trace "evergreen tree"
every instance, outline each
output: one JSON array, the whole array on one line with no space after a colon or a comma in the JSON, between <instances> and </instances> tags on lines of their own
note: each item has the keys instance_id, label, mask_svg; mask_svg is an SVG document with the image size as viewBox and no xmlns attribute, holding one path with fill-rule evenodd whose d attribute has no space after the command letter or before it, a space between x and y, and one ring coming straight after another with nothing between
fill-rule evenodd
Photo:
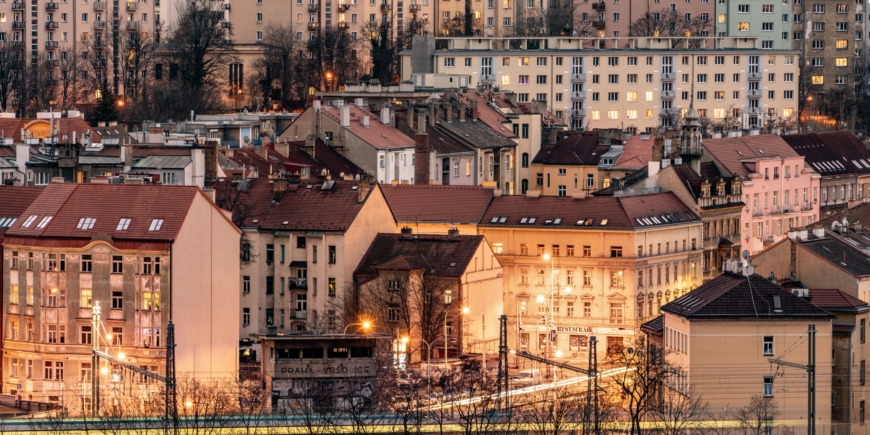
<instances>
[{"instance_id":1,"label":"evergreen tree","mask_svg":"<svg viewBox=\"0 0 870 435\"><path fill-rule=\"evenodd\" d=\"M108 82L106 75L104 75L99 89L99 96L97 99L97 104L91 115L91 122L93 123L115 121L118 119L118 112L116 104L116 98L111 87Z\"/></svg>"}]
</instances>

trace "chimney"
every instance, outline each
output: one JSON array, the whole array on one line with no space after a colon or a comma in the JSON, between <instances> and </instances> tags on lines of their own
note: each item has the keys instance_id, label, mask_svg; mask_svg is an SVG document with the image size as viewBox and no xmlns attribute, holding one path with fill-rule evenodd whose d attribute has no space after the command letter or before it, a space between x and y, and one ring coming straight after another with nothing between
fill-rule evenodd
<instances>
[{"instance_id":1,"label":"chimney","mask_svg":"<svg viewBox=\"0 0 870 435\"><path fill-rule=\"evenodd\" d=\"M459 238L459 231L455 226L451 226L448 230L448 240L458 240Z\"/></svg>"},{"instance_id":2,"label":"chimney","mask_svg":"<svg viewBox=\"0 0 870 435\"><path fill-rule=\"evenodd\" d=\"M426 185L424 184L429 184L430 176L430 154L429 137L427 133L419 132L415 136L415 145L414 178L415 184Z\"/></svg>"},{"instance_id":3,"label":"chimney","mask_svg":"<svg viewBox=\"0 0 870 435\"><path fill-rule=\"evenodd\" d=\"M305 151L311 158L315 158L315 138L313 134L308 134L310 135L306 136L305 143Z\"/></svg>"},{"instance_id":4,"label":"chimney","mask_svg":"<svg viewBox=\"0 0 870 435\"><path fill-rule=\"evenodd\" d=\"M358 107L363 107L364 105L364 100L361 98L357 98L353 101L355 101L355 105Z\"/></svg>"},{"instance_id":5,"label":"chimney","mask_svg":"<svg viewBox=\"0 0 870 435\"><path fill-rule=\"evenodd\" d=\"M452 123L453 114L452 111L452 104L450 101L446 101L444 106L445 112L445 119L447 123Z\"/></svg>"},{"instance_id":6,"label":"chimney","mask_svg":"<svg viewBox=\"0 0 870 435\"><path fill-rule=\"evenodd\" d=\"M350 107L348 106L344 106L340 109L341 111L341 126L344 127L350 127Z\"/></svg>"},{"instance_id":7,"label":"chimney","mask_svg":"<svg viewBox=\"0 0 870 435\"><path fill-rule=\"evenodd\" d=\"M370 125L370 117L367 115L365 115L361 117L361 124L365 127L369 127Z\"/></svg>"},{"instance_id":8,"label":"chimney","mask_svg":"<svg viewBox=\"0 0 870 435\"><path fill-rule=\"evenodd\" d=\"M283 177L287 180L288 184L293 184L297 185L299 184L301 180L301 176L300 174L296 174L286 173Z\"/></svg>"},{"instance_id":9,"label":"chimney","mask_svg":"<svg viewBox=\"0 0 870 435\"><path fill-rule=\"evenodd\" d=\"M367 174L362 174L358 183L358 203L363 203L368 195L372 187L373 179L371 175Z\"/></svg>"},{"instance_id":10,"label":"chimney","mask_svg":"<svg viewBox=\"0 0 870 435\"><path fill-rule=\"evenodd\" d=\"M553 126L545 126L544 131L546 136L545 139L545 143L550 144L556 144L558 139L558 129Z\"/></svg>"},{"instance_id":11,"label":"chimney","mask_svg":"<svg viewBox=\"0 0 870 435\"><path fill-rule=\"evenodd\" d=\"M63 184L65 180L64 179L63 177L52 177L51 179L51 183L54 184Z\"/></svg>"},{"instance_id":12,"label":"chimney","mask_svg":"<svg viewBox=\"0 0 870 435\"><path fill-rule=\"evenodd\" d=\"M381 109L380 116L380 120L383 125L390 125L390 109L388 105L383 105L385 106Z\"/></svg>"},{"instance_id":13,"label":"chimney","mask_svg":"<svg viewBox=\"0 0 870 435\"><path fill-rule=\"evenodd\" d=\"M269 160L268 157L268 149L267 149L263 147L254 147L254 152L260 157L265 160Z\"/></svg>"},{"instance_id":14,"label":"chimney","mask_svg":"<svg viewBox=\"0 0 870 435\"><path fill-rule=\"evenodd\" d=\"M26 164L29 160L31 147L28 145L23 143L15 144L16 152L16 165L18 166L18 170L22 175L26 175ZM23 182L26 186L26 177Z\"/></svg>"},{"instance_id":15,"label":"chimney","mask_svg":"<svg viewBox=\"0 0 870 435\"><path fill-rule=\"evenodd\" d=\"M459 121L461 122L465 122L466 120L466 104L463 100L458 102L458 107Z\"/></svg>"},{"instance_id":16,"label":"chimney","mask_svg":"<svg viewBox=\"0 0 870 435\"><path fill-rule=\"evenodd\" d=\"M476 122L479 118L478 105L478 101L476 100L471 100L471 106L472 120Z\"/></svg>"},{"instance_id":17,"label":"chimney","mask_svg":"<svg viewBox=\"0 0 870 435\"><path fill-rule=\"evenodd\" d=\"M206 180L216 180L218 171L218 141L206 141L205 144L204 156L205 162L205 176Z\"/></svg>"},{"instance_id":18,"label":"chimney","mask_svg":"<svg viewBox=\"0 0 870 435\"><path fill-rule=\"evenodd\" d=\"M344 155L345 153L345 148L346 144L344 132L339 130L337 137L333 142L333 147L339 154Z\"/></svg>"},{"instance_id":19,"label":"chimney","mask_svg":"<svg viewBox=\"0 0 870 435\"><path fill-rule=\"evenodd\" d=\"M664 143L665 141L663 137L657 136L654 140L654 142L651 161L655 161L657 162L662 160L664 156Z\"/></svg>"},{"instance_id":20,"label":"chimney","mask_svg":"<svg viewBox=\"0 0 870 435\"><path fill-rule=\"evenodd\" d=\"M281 178L277 178L272 180L272 185L273 199L278 202L283 196L283 195L288 189L288 180Z\"/></svg>"},{"instance_id":21,"label":"chimney","mask_svg":"<svg viewBox=\"0 0 870 435\"><path fill-rule=\"evenodd\" d=\"M430 126L434 126L435 124L435 102L430 102L429 105L429 113L428 118L429 116L429 122Z\"/></svg>"},{"instance_id":22,"label":"chimney","mask_svg":"<svg viewBox=\"0 0 870 435\"><path fill-rule=\"evenodd\" d=\"M441 119L441 104L440 102L436 102L435 104L434 121L435 122L431 124L434 126L434 123L440 123Z\"/></svg>"},{"instance_id":23,"label":"chimney","mask_svg":"<svg viewBox=\"0 0 870 435\"><path fill-rule=\"evenodd\" d=\"M126 145L121 145L123 148L125 152L124 165L126 170L129 171L129 169L132 165L133 161L133 146L128 144Z\"/></svg>"},{"instance_id":24,"label":"chimney","mask_svg":"<svg viewBox=\"0 0 870 435\"><path fill-rule=\"evenodd\" d=\"M203 192L213 203L216 202L216 190L211 188L205 188L201 190L203 191Z\"/></svg>"},{"instance_id":25,"label":"chimney","mask_svg":"<svg viewBox=\"0 0 870 435\"><path fill-rule=\"evenodd\" d=\"M416 117L415 111L413 107L409 107L406 112L407 121L408 127L412 130L414 129L415 115Z\"/></svg>"},{"instance_id":26,"label":"chimney","mask_svg":"<svg viewBox=\"0 0 870 435\"><path fill-rule=\"evenodd\" d=\"M413 232L411 228L407 226L403 226L401 229L401 238L405 239L409 239L413 236Z\"/></svg>"},{"instance_id":27,"label":"chimney","mask_svg":"<svg viewBox=\"0 0 870 435\"><path fill-rule=\"evenodd\" d=\"M274 145L274 149L277 153L286 158L290 157L289 156L289 144L286 142L275 142Z\"/></svg>"}]
</instances>

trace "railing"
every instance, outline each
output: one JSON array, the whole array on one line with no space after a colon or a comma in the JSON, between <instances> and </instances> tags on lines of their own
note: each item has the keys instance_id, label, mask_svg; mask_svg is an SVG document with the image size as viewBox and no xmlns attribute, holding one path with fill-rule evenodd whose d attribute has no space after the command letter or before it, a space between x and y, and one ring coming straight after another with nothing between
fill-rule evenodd
<instances>
[{"instance_id":1,"label":"railing","mask_svg":"<svg viewBox=\"0 0 870 435\"><path fill-rule=\"evenodd\" d=\"M45 48L48 49L57 49L59 45L58 41L46 41L45 44Z\"/></svg>"},{"instance_id":2,"label":"railing","mask_svg":"<svg viewBox=\"0 0 870 435\"><path fill-rule=\"evenodd\" d=\"M676 77L676 74L674 73L661 73L661 79L664 81L674 81Z\"/></svg>"},{"instance_id":3,"label":"railing","mask_svg":"<svg viewBox=\"0 0 870 435\"><path fill-rule=\"evenodd\" d=\"M600 29L605 27L605 21L593 21L592 24L593 27Z\"/></svg>"},{"instance_id":4,"label":"railing","mask_svg":"<svg viewBox=\"0 0 870 435\"><path fill-rule=\"evenodd\" d=\"M45 9L48 10L57 10L58 8L58 4L56 3L46 3L45 5Z\"/></svg>"},{"instance_id":5,"label":"railing","mask_svg":"<svg viewBox=\"0 0 870 435\"><path fill-rule=\"evenodd\" d=\"M417 12L421 10L421 5L417 4L411 4L409 7L410 12Z\"/></svg>"},{"instance_id":6,"label":"railing","mask_svg":"<svg viewBox=\"0 0 870 435\"><path fill-rule=\"evenodd\" d=\"M23 22L19 21L17 22L13 22L12 25L12 29L16 30L19 29L25 29L25 23Z\"/></svg>"},{"instance_id":7,"label":"railing","mask_svg":"<svg viewBox=\"0 0 870 435\"><path fill-rule=\"evenodd\" d=\"M96 2L93 4L94 10L98 11L107 9L107 3L105 2Z\"/></svg>"},{"instance_id":8,"label":"railing","mask_svg":"<svg viewBox=\"0 0 870 435\"><path fill-rule=\"evenodd\" d=\"M675 91L662 91L661 94L661 98L664 99L674 99L675 97Z\"/></svg>"},{"instance_id":9,"label":"railing","mask_svg":"<svg viewBox=\"0 0 870 435\"><path fill-rule=\"evenodd\" d=\"M294 289L307 289L307 278L289 278L288 282L289 288Z\"/></svg>"},{"instance_id":10,"label":"railing","mask_svg":"<svg viewBox=\"0 0 870 435\"><path fill-rule=\"evenodd\" d=\"M139 6L139 2L127 2L126 8L129 10L138 10Z\"/></svg>"},{"instance_id":11,"label":"railing","mask_svg":"<svg viewBox=\"0 0 870 435\"><path fill-rule=\"evenodd\" d=\"M746 109L746 112L750 114L761 114L762 112L762 108L758 107L750 107Z\"/></svg>"},{"instance_id":12,"label":"railing","mask_svg":"<svg viewBox=\"0 0 870 435\"><path fill-rule=\"evenodd\" d=\"M13 2L12 5L12 10L21 10L25 9L25 3L21 2Z\"/></svg>"},{"instance_id":13,"label":"railing","mask_svg":"<svg viewBox=\"0 0 870 435\"><path fill-rule=\"evenodd\" d=\"M571 81L574 82L582 83L586 81L586 77L585 74L572 74L571 77Z\"/></svg>"},{"instance_id":14,"label":"railing","mask_svg":"<svg viewBox=\"0 0 870 435\"><path fill-rule=\"evenodd\" d=\"M105 21L95 21L94 24L94 28L97 30L105 30L107 27L107 22Z\"/></svg>"},{"instance_id":15,"label":"railing","mask_svg":"<svg viewBox=\"0 0 870 435\"><path fill-rule=\"evenodd\" d=\"M580 101L585 100L585 93L583 92L571 92L571 99Z\"/></svg>"},{"instance_id":16,"label":"railing","mask_svg":"<svg viewBox=\"0 0 870 435\"><path fill-rule=\"evenodd\" d=\"M387 3L383 3L380 5L380 9L382 12L386 12L391 10L392 9L392 5Z\"/></svg>"},{"instance_id":17,"label":"railing","mask_svg":"<svg viewBox=\"0 0 870 435\"><path fill-rule=\"evenodd\" d=\"M308 6L308 10L311 11L319 11L320 9L320 4L318 3L310 3Z\"/></svg>"},{"instance_id":18,"label":"railing","mask_svg":"<svg viewBox=\"0 0 870 435\"><path fill-rule=\"evenodd\" d=\"M679 155L686 155L699 156L703 155L703 148L700 146L687 146L683 147L679 147Z\"/></svg>"},{"instance_id":19,"label":"railing","mask_svg":"<svg viewBox=\"0 0 870 435\"><path fill-rule=\"evenodd\" d=\"M346 11L350 9L351 5L352 4L340 4L338 8L340 12L341 10ZM414 5L411 5L412 7L412 9ZM413 11L413 9L411 10Z\"/></svg>"},{"instance_id":20,"label":"railing","mask_svg":"<svg viewBox=\"0 0 870 435\"><path fill-rule=\"evenodd\" d=\"M603 2L596 2L598 3L593 3L592 6L593 10L596 10L601 11L605 10L605 3Z\"/></svg>"},{"instance_id":21,"label":"railing","mask_svg":"<svg viewBox=\"0 0 870 435\"><path fill-rule=\"evenodd\" d=\"M55 21L49 21L45 22L45 28L48 29L56 29L59 27L59 23Z\"/></svg>"},{"instance_id":22,"label":"railing","mask_svg":"<svg viewBox=\"0 0 870 435\"><path fill-rule=\"evenodd\" d=\"M139 28L139 22L137 21L128 21L126 24L126 29L129 30L138 30Z\"/></svg>"},{"instance_id":23,"label":"railing","mask_svg":"<svg viewBox=\"0 0 870 435\"><path fill-rule=\"evenodd\" d=\"M581 119L585 117L585 109L573 109L572 108L571 113L572 118L579 119Z\"/></svg>"},{"instance_id":24,"label":"railing","mask_svg":"<svg viewBox=\"0 0 870 435\"><path fill-rule=\"evenodd\" d=\"M10 42L12 50L19 50L24 48L24 42L22 41L11 41L13 42Z\"/></svg>"},{"instance_id":25,"label":"railing","mask_svg":"<svg viewBox=\"0 0 870 435\"><path fill-rule=\"evenodd\" d=\"M748 79L751 80L761 80L762 78L762 74L760 73L748 73Z\"/></svg>"},{"instance_id":26,"label":"railing","mask_svg":"<svg viewBox=\"0 0 870 435\"><path fill-rule=\"evenodd\" d=\"M665 109L661 109L659 115L662 117L672 117L676 115L676 109L671 108L667 108Z\"/></svg>"},{"instance_id":27,"label":"railing","mask_svg":"<svg viewBox=\"0 0 870 435\"><path fill-rule=\"evenodd\" d=\"M750 90L746 92L748 92L748 96L751 98L757 98L761 97L761 91L759 90Z\"/></svg>"},{"instance_id":28,"label":"railing","mask_svg":"<svg viewBox=\"0 0 870 435\"><path fill-rule=\"evenodd\" d=\"M339 22L338 24L338 28L342 30L345 30L349 28L349 24L346 22Z\"/></svg>"},{"instance_id":29,"label":"railing","mask_svg":"<svg viewBox=\"0 0 870 435\"><path fill-rule=\"evenodd\" d=\"M320 23L318 22L309 22L307 27L311 30L316 30L320 28Z\"/></svg>"},{"instance_id":30,"label":"railing","mask_svg":"<svg viewBox=\"0 0 870 435\"><path fill-rule=\"evenodd\" d=\"M307 319L307 310L293 310L290 314L290 318L293 319L302 320Z\"/></svg>"}]
</instances>

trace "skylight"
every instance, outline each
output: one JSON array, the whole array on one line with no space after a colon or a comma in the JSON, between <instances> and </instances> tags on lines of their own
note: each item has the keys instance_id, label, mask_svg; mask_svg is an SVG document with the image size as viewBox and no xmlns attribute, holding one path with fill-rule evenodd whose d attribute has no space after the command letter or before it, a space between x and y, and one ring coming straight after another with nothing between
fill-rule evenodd
<instances>
[{"instance_id":1,"label":"skylight","mask_svg":"<svg viewBox=\"0 0 870 435\"><path fill-rule=\"evenodd\" d=\"M599 225L602 226L606 226L609 220L610 219L603 219L600 223Z\"/></svg>"},{"instance_id":2,"label":"skylight","mask_svg":"<svg viewBox=\"0 0 870 435\"><path fill-rule=\"evenodd\" d=\"M52 219L52 216L45 216L40 222L37 226L37 228L45 228Z\"/></svg>"},{"instance_id":3,"label":"skylight","mask_svg":"<svg viewBox=\"0 0 870 435\"><path fill-rule=\"evenodd\" d=\"M553 223L553 219L551 218L546 218L544 224L547 225L551 225Z\"/></svg>"},{"instance_id":4,"label":"skylight","mask_svg":"<svg viewBox=\"0 0 870 435\"><path fill-rule=\"evenodd\" d=\"M537 218L535 217L530 217L528 223L530 224L534 224L536 222Z\"/></svg>"},{"instance_id":5,"label":"skylight","mask_svg":"<svg viewBox=\"0 0 870 435\"><path fill-rule=\"evenodd\" d=\"M30 227L31 224L36 220L37 216L38 215L30 215L22 225L22 227L26 227L24 228Z\"/></svg>"},{"instance_id":6,"label":"skylight","mask_svg":"<svg viewBox=\"0 0 870 435\"><path fill-rule=\"evenodd\" d=\"M148 232L153 232L160 231L164 222L164 219L153 219L151 223Z\"/></svg>"},{"instance_id":7,"label":"skylight","mask_svg":"<svg viewBox=\"0 0 870 435\"><path fill-rule=\"evenodd\" d=\"M581 226L585 224L585 219L579 219L576 223L577 226Z\"/></svg>"},{"instance_id":8,"label":"skylight","mask_svg":"<svg viewBox=\"0 0 870 435\"><path fill-rule=\"evenodd\" d=\"M774 311L777 312L782 312L782 307L781 296L777 295L773 295Z\"/></svg>"},{"instance_id":9,"label":"skylight","mask_svg":"<svg viewBox=\"0 0 870 435\"><path fill-rule=\"evenodd\" d=\"M499 222L500 223L506 223L507 217L503 216L504 217L500 217Z\"/></svg>"},{"instance_id":10,"label":"skylight","mask_svg":"<svg viewBox=\"0 0 870 435\"><path fill-rule=\"evenodd\" d=\"M560 225L562 221L562 218L555 218L555 220L553 222L554 225Z\"/></svg>"},{"instance_id":11,"label":"skylight","mask_svg":"<svg viewBox=\"0 0 870 435\"><path fill-rule=\"evenodd\" d=\"M17 220L17 218L11 217L3 217L5 218L0 218L0 228L6 228L11 227L13 223Z\"/></svg>"},{"instance_id":12,"label":"skylight","mask_svg":"<svg viewBox=\"0 0 870 435\"><path fill-rule=\"evenodd\" d=\"M521 218L519 223L522 224L526 224L528 222L528 218L527 217L523 217Z\"/></svg>"},{"instance_id":13,"label":"skylight","mask_svg":"<svg viewBox=\"0 0 870 435\"><path fill-rule=\"evenodd\" d=\"M491 223L497 223L499 218L498 216L494 216L491 220Z\"/></svg>"},{"instance_id":14,"label":"skylight","mask_svg":"<svg viewBox=\"0 0 870 435\"><path fill-rule=\"evenodd\" d=\"M83 230L92 230L96 222L96 218L91 218L87 217L89 218L80 218L80 219L76 227L76 229Z\"/></svg>"},{"instance_id":15,"label":"skylight","mask_svg":"<svg viewBox=\"0 0 870 435\"><path fill-rule=\"evenodd\" d=\"M116 231L126 231L128 228L131 222L131 218L121 218L117 226Z\"/></svg>"}]
</instances>

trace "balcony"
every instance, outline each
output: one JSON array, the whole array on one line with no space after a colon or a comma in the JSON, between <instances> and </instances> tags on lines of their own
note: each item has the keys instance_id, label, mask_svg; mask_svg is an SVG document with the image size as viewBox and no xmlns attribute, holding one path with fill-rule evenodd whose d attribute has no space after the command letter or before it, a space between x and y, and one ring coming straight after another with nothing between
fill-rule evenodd
<instances>
[{"instance_id":1,"label":"balcony","mask_svg":"<svg viewBox=\"0 0 870 435\"><path fill-rule=\"evenodd\" d=\"M318 30L320 27L320 23L318 22L309 22L307 28L310 30Z\"/></svg>"},{"instance_id":2,"label":"balcony","mask_svg":"<svg viewBox=\"0 0 870 435\"><path fill-rule=\"evenodd\" d=\"M676 109L670 108L666 108L668 109L661 109L659 115L661 117L672 117L676 116Z\"/></svg>"},{"instance_id":3,"label":"balcony","mask_svg":"<svg viewBox=\"0 0 870 435\"><path fill-rule=\"evenodd\" d=\"M24 48L24 42L22 41L13 41L9 43L11 44L11 49L16 50L20 50Z\"/></svg>"},{"instance_id":4,"label":"balcony","mask_svg":"<svg viewBox=\"0 0 870 435\"><path fill-rule=\"evenodd\" d=\"M692 156L699 157L703 155L703 148L700 146L685 146L683 147L679 147L679 155L684 156Z\"/></svg>"},{"instance_id":5,"label":"balcony","mask_svg":"<svg viewBox=\"0 0 870 435\"><path fill-rule=\"evenodd\" d=\"M52 29L56 29L59 27L59 23L55 21L48 21L46 22L45 23L45 28L50 30Z\"/></svg>"},{"instance_id":6,"label":"balcony","mask_svg":"<svg viewBox=\"0 0 870 435\"><path fill-rule=\"evenodd\" d=\"M572 101L584 101L585 99L585 92L571 92L571 96L570 96Z\"/></svg>"},{"instance_id":7,"label":"balcony","mask_svg":"<svg viewBox=\"0 0 870 435\"><path fill-rule=\"evenodd\" d=\"M17 21L12 23L12 29L15 30L21 30L25 29L25 23L21 21Z\"/></svg>"},{"instance_id":8,"label":"balcony","mask_svg":"<svg viewBox=\"0 0 870 435\"><path fill-rule=\"evenodd\" d=\"M382 3L380 6L380 10L383 12L388 12L392 10L392 5L387 3Z\"/></svg>"},{"instance_id":9,"label":"balcony","mask_svg":"<svg viewBox=\"0 0 870 435\"><path fill-rule=\"evenodd\" d=\"M673 100L675 97L675 91L662 91L661 94L661 98L664 100Z\"/></svg>"},{"instance_id":10,"label":"balcony","mask_svg":"<svg viewBox=\"0 0 870 435\"><path fill-rule=\"evenodd\" d=\"M93 5L94 10L97 11L103 11L107 9L107 3L105 2L95 2Z\"/></svg>"},{"instance_id":11,"label":"balcony","mask_svg":"<svg viewBox=\"0 0 870 435\"><path fill-rule=\"evenodd\" d=\"M760 98L761 96L761 91L759 90L751 90L747 91L749 97L755 99Z\"/></svg>"},{"instance_id":12,"label":"balcony","mask_svg":"<svg viewBox=\"0 0 870 435\"><path fill-rule=\"evenodd\" d=\"M139 2L137 1L129 1L131 2L127 2L126 6L127 10L138 10L139 6Z\"/></svg>"},{"instance_id":13,"label":"balcony","mask_svg":"<svg viewBox=\"0 0 870 435\"><path fill-rule=\"evenodd\" d=\"M231 5L229 3L226 3L222 4L222 9L226 11L232 10L231 9Z\"/></svg>"},{"instance_id":14,"label":"balcony","mask_svg":"<svg viewBox=\"0 0 870 435\"><path fill-rule=\"evenodd\" d=\"M346 30L349 28L349 24L346 22L339 22L338 24L338 28L341 30Z\"/></svg>"},{"instance_id":15,"label":"balcony","mask_svg":"<svg viewBox=\"0 0 870 435\"><path fill-rule=\"evenodd\" d=\"M757 115L762 113L763 109L760 107L750 107L745 109L747 113Z\"/></svg>"},{"instance_id":16,"label":"balcony","mask_svg":"<svg viewBox=\"0 0 870 435\"><path fill-rule=\"evenodd\" d=\"M593 21L592 24L593 27L597 29L603 29L605 26L605 21Z\"/></svg>"},{"instance_id":17,"label":"balcony","mask_svg":"<svg viewBox=\"0 0 870 435\"><path fill-rule=\"evenodd\" d=\"M352 4L341 4L338 6L338 10L341 11L346 11L350 9L351 5ZM412 7L413 8L413 4ZM413 9L411 10L413 11Z\"/></svg>"},{"instance_id":18,"label":"balcony","mask_svg":"<svg viewBox=\"0 0 870 435\"><path fill-rule=\"evenodd\" d=\"M320 4L318 3L310 3L308 6L308 11L312 12L319 11L320 9Z\"/></svg>"},{"instance_id":19,"label":"balcony","mask_svg":"<svg viewBox=\"0 0 870 435\"><path fill-rule=\"evenodd\" d=\"M303 320L307 319L307 310L292 310L290 314L290 318L293 319L299 320Z\"/></svg>"},{"instance_id":20,"label":"balcony","mask_svg":"<svg viewBox=\"0 0 870 435\"><path fill-rule=\"evenodd\" d=\"M749 80L756 81L760 81L762 78L762 74L760 73L748 73L747 75Z\"/></svg>"},{"instance_id":21,"label":"balcony","mask_svg":"<svg viewBox=\"0 0 870 435\"><path fill-rule=\"evenodd\" d=\"M676 75L675 73L661 73L661 80L664 81L671 82L675 81Z\"/></svg>"},{"instance_id":22,"label":"balcony","mask_svg":"<svg viewBox=\"0 0 870 435\"><path fill-rule=\"evenodd\" d=\"M585 109L572 109L571 112L571 117L578 120L583 119L585 116Z\"/></svg>"},{"instance_id":23,"label":"balcony","mask_svg":"<svg viewBox=\"0 0 870 435\"><path fill-rule=\"evenodd\" d=\"M105 21L95 21L94 24L94 29L97 30L105 30L107 27L107 22Z\"/></svg>"},{"instance_id":24,"label":"balcony","mask_svg":"<svg viewBox=\"0 0 870 435\"><path fill-rule=\"evenodd\" d=\"M419 12L421 9L421 5L417 4L411 4L409 8L410 12Z\"/></svg>"},{"instance_id":25,"label":"balcony","mask_svg":"<svg viewBox=\"0 0 870 435\"><path fill-rule=\"evenodd\" d=\"M291 289L306 289L307 291L307 278L289 278L288 281L288 288Z\"/></svg>"},{"instance_id":26,"label":"balcony","mask_svg":"<svg viewBox=\"0 0 870 435\"><path fill-rule=\"evenodd\" d=\"M56 59L45 60L45 65L49 67L53 68L58 66L58 60Z\"/></svg>"},{"instance_id":27,"label":"balcony","mask_svg":"<svg viewBox=\"0 0 870 435\"><path fill-rule=\"evenodd\" d=\"M13 2L12 5L12 10L24 10L25 8L25 3L21 2Z\"/></svg>"},{"instance_id":28,"label":"balcony","mask_svg":"<svg viewBox=\"0 0 870 435\"><path fill-rule=\"evenodd\" d=\"M48 10L57 10L59 5L56 3L46 3L45 5L45 9Z\"/></svg>"},{"instance_id":29,"label":"balcony","mask_svg":"<svg viewBox=\"0 0 870 435\"><path fill-rule=\"evenodd\" d=\"M585 83L586 79L586 78L585 74L571 74L571 82L576 83Z\"/></svg>"},{"instance_id":30,"label":"balcony","mask_svg":"<svg viewBox=\"0 0 870 435\"><path fill-rule=\"evenodd\" d=\"M221 28L227 29L231 28L231 24L230 23L226 21L222 21L221 24Z\"/></svg>"},{"instance_id":31,"label":"balcony","mask_svg":"<svg viewBox=\"0 0 870 435\"><path fill-rule=\"evenodd\" d=\"M140 24L140 22L136 21L129 21L127 22L126 23L126 29L129 30L134 31L139 30Z\"/></svg>"},{"instance_id":32,"label":"balcony","mask_svg":"<svg viewBox=\"0 0 870 435\"><path fill-rule=\"evenodd\" d=\"M479 82L485 84L494 84L495 80L495 79L494 75L481 75L479 79Z\"/></svg>"},{"instance_id":33,"label":"balcony","mask_svg":"<svg viewBox=\"0 0 870 435\"><path fill-rule=\"evenodd\" d=\"M102 50L106 48L106 44L100 39L95 39L92 44L92 48L96 50Z\"/></svg>"},{"instance_id":34,"label":"balcony","mask_svg":"<svg viewBox=\"0 0 870 435\"><path fill-rule=\"evenodd\" d=\"M605 9L605 3L603 2L596 2L598 3L593 3L592 6L593 10L600 11L604 11Z\"/></svg>"},{"instance_id":35,"label":"balcony","mask_svg":"<svg viewBox=\"0 0 870 435\"><path fill-rule=\"evenodd\" d=\"M49 50L57 49L59 45L58 41L46 41L45 44L45 48Z\"/></svg>"}]
</instances>

